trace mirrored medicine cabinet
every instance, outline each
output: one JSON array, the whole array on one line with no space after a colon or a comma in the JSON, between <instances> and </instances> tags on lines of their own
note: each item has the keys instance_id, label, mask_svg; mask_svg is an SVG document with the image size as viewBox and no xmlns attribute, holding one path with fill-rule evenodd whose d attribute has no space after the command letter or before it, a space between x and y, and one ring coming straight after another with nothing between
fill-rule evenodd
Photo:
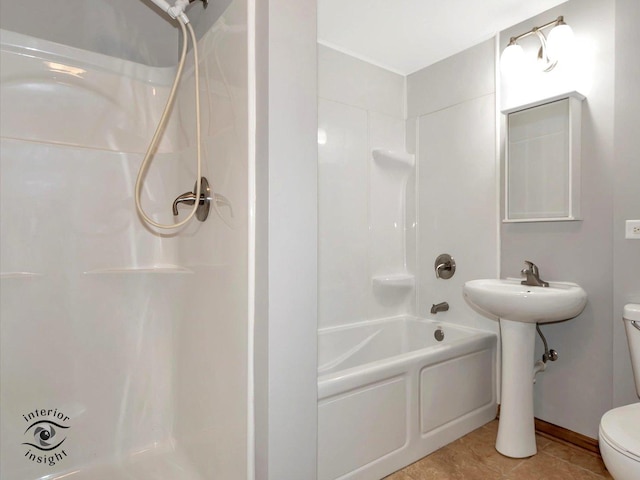
<instances>
[{"instance_id":1,"label":"mirrored medicine cabinet","mask_svg":"<svg viewBox=\"0 0 640 480\"><path fill-rule=\"evenodd\" d=\"M524 222L569 221L580 220L580 154L581 106L585 97L576 91L563 95L504 111L507 116L507 129L505 145L505 197L504 222Z\"/></svg>"}]
</instances>

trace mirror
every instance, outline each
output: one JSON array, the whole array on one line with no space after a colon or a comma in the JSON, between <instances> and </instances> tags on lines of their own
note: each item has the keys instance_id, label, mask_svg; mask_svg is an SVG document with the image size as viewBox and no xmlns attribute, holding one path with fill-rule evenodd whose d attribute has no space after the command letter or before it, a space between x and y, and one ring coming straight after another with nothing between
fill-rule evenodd
<instances>
[{"instance_id":1,"label":"mirror","mask_svg":"<svg viewBox=\"0 0 640 480\"><path fill-rule=\"evenodd\" d=\"M550 99L507 112L507 125L505 165L505 222L568 221L579 220L580 188L580 132L581 102L584 97L578 94L573 96Z\"/></svg>"}]
</instances>

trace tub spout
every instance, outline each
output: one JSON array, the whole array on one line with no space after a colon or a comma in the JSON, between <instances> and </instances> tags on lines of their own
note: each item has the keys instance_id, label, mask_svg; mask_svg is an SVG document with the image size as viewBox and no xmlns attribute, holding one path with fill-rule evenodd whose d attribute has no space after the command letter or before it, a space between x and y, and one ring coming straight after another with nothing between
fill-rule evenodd
<instances>
[{"instance_id":1,"label":"tub spout","mask_svg":"<svg viewBox=\"0 0 640 480\"><path fill-rule=\"evenodd\" d=\"M431 314L435 314L439 312L447 311L449 310L449 306L448 302L442 302L437 304L433 304L431 308Z\"/></svg>"}]
</instances>

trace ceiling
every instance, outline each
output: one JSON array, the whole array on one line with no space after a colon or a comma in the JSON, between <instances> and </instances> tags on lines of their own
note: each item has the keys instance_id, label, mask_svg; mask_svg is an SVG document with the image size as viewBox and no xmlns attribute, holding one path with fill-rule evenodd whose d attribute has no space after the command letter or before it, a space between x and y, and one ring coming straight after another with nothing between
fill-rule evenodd
<instances>
[{"instance_id":1,"label":"ceiling","mask_svg":"<svg viewBox=\"0 0 640 480\"><path fill-rule=\"evenodd\" d=\"M488 39L496 33L566 1L559 0L318 0L318 39L323 44L404 75L409 74ZM84 0L78 8L77 0L31 0L27 2L0 0L0 28L14 31L89 50L156 66L175 65L177 55L177 30L155 7L149 0ZM230 0L213 0L208 11L218 10L223 11ZM201 13L197 5L191 9L197 30ZM200 24L202 30L213 23L215 17ZM68 13L61 16L60 10Z\"/></svg>"},{"instance_id":2,"label":"ceiling","mask_svg":"<svg viewBox=\"0 0 640 480\"><path fill-rule=\"evenodd\" d=\"M318 41L325 45L401 74L407 75L493 37L498 32L565 2L566 0L324 0L318 0Z\"/></svg>"}]
</instances>

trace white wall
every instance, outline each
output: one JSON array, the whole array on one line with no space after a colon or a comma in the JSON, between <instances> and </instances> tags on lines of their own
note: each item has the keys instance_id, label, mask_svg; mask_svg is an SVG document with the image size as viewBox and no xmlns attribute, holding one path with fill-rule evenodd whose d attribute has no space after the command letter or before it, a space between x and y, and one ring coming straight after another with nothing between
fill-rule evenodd
<instances>
[{"instance_id":1,"label":"white wall","mask_svg":"<svg viewBox=\"0 0 640 480\"><path fill-rule=\"evenodd\" d=\"M573 29L585 59L593 65L590 88L583 106L582 129L582 222L502 224L501 277L517 276L526 258L539 266L542 279L574 281L581 285L589 296L584 313L570 321L542 327L550 346L559 352L559 359L540 375L535 386L535 415L539 418L596 439L600 416L612 406L613 376L613 322L619 323L620 311L613 315L613 264L614 178L618 175L616 171L614 141L614 77L615 69L614 30L615 12L613 0L573 0L500 33L503 49L510 37L546 23L562 14ZM542 343L537 339L536 357L542 354ZM622 228L619 221L614 235Z\"/></svg>"},{"instance_id":2,"label":"white wall","mask_svg":"<svg viewBox=\"0 0 640 480\"><path fill-rule=\"evenodd\" d=\"M268 2L256 2L257 121L256 182L256 321L255 343L256 479L293 480L316 478L317 422L317 81L316 46L316 3L312 0L272 0Z\"/></svg>"},{"instance_id":3,"label":"white wall","mask_svg":"<svg viewBox=\"0 0 640 480\"><path fill-rule=\"evenodd\" d=\"M635 0L617 0L615 16L616 21L615 44L615 113L614 152L613 235L613 281L614 297L612 318L613 324L613 379L614 383L613 406L623 405L637 401L625 332L620 318L624 303L640 303L640 241L624 239L624 222L628 219L640 219L640 190L638 183L640 176L640 139L637 128L640 123L640 91L637 86L640 75L640 56L637 52L637 47L640 43L640 31L637 27L640 16L640 3Z\"/></svg>"},{"instance_id":4,"label":"white wall","mask_svg":"<svg viewBox=\"0 0 640 480\"><path fill-rule=\"evenodd\" d=\"M318 49L319 84L318 89L318 117L319 139L318 143L319 237L319 327L336 326L370 319L381 318L409 312L413 298L413 290L394 291L394 289L374 288L371 281L374 276L404 273L411 268L406 261L405 227L406 183L412 168L401 169L385 168L374 162L371 151L377 148L404 151L405 140L404 119L404 77L319 44ZM406 218L407 223L413 223L413 218Z\"/></svg>"},{"instance_id":5,"label":"white wall","mask_svg":"<svg viewBox=\"0 0 640 480\"><path fill-rule=\"evenodd\" d=\"M416 312L420 316L498 332L497 322L487 319L471 309L462 296L462 286L465 281L478 278L493 278L497 276L498 254L497 202L495 136L495 110L494 49L492 41L488 41L410 75L407 79L408 133L407 149L416 151L418 160L416 189L417 193L417 295ZM436 279L434 268L435 258L442 253L450 253L458 265L455 275L449 280ZM450 311L431 315L430 305L444 301L450 303Z\"/></svg>"}]
</instances>

